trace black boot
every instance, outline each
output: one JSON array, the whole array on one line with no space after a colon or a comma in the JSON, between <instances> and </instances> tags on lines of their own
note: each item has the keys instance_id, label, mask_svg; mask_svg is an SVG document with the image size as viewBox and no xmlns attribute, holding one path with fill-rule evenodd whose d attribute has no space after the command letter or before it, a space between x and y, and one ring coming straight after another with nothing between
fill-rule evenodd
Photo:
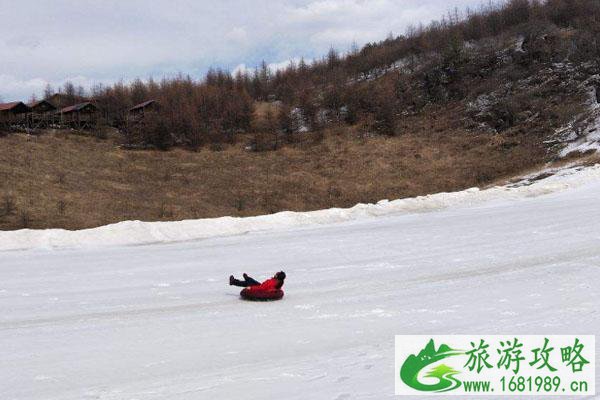
<instances>
[{"instance_id":1,"label":"black boot","mask_svg":"<svg viewBox=\"0 0 600 400\"><path fill-rule=\"evenodd\" d=\"M234 285L235 279L235 278L232 274L229 279L229 282L230 286Z\"/></svg>"}]
</instances>

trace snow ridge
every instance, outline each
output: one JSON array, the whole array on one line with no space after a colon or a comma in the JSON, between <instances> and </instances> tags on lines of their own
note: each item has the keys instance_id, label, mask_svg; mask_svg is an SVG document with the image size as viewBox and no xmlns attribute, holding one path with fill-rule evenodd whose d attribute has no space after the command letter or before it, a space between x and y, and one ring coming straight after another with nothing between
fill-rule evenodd
<instances>
[{"instance_id":1,"label":"snow ridge","mask_svg":"<svg viewBox=\"0 0 600 400\"><path fill-rule=\"evenodd\" d=\"M272 230L282 230L306 226L338 223L388 215L429 212L450 208L467 207L491 201L508 201L539 196L581 186L587 183L600 180L600 164L592 167L575 167L551 171L552 175L543 179L537 179L533 176L525 177L518 183L481 190L477 188L451 193L443 193L391 201L383 200L375 204L360 204L348 209L335 208L309 212L281 212L276 214L245 218L229 217L171 222L151 222L129 221L81 231L69 231L57 229L43 230L23 230L11 232L0 232L0 251L8 251L38 249L66 249L70 248L143 245L161 243L171 243Z\"/></svg>"},{"instance_id":2,"label":"snow ridge","mask_svg":"<svg viewBox=\"0 0 600 400\"><path fill-rule=\"evenodd\" d=\"M566 126L560 129L556 133L563 143L567 143L560 153L561 158L575 152L584 153L590 151L596 151L600 150L600 107L598 90L600 89L600 75L594 75L586 80L582 85L586 90L588 98L587 105L588 109L582 114L578 116Z\"/></svg>"}]
</instances>

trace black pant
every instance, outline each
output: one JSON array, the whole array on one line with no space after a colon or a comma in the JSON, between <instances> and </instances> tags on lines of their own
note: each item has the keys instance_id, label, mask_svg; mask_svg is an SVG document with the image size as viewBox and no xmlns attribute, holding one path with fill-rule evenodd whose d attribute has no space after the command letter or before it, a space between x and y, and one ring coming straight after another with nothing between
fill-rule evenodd
<instances>
[{"instance_id":1,"label":"black pant","mask_svg":"<svg viewBox=\"0 0 600 400\"><path fill-rule=\"evenodd\" d=\"M261 284L261 283L250 277L246 275L245 277L244 275L244 281L236 280L238 279L233 279L232 284L234 286L244 287L257 286Z\"/></svg>"}]
</instances>

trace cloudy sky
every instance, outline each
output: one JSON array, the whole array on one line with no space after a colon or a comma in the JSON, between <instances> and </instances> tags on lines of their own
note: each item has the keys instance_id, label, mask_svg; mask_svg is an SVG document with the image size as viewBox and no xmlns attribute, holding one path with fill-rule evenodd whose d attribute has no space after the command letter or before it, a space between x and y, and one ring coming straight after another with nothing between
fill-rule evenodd
<instances>
[{"instance_id":1,"label":"cloudy sky","mask_svg":"<svg viewBox=\"0 0 600 400\"><path fill-rule=\"evenodd\" d=\"M26 100L34 93L41 93L47 83L57 86L69 80L89 88L92 84L151 77L160 78L182 72L199 78L211 66L233 70L244 67L253 68L263 60L274 65L302 57L310 59L324 55L331 46L346 51L353 41L360 45L385 38L391 32L399 35L409 26L439 18L454 8L478 7L482 0L157 0L150 1L132 0L71 0L32 0L25 2L0 0L0 97L5 101Z\"/></svg>"}]
</instances>

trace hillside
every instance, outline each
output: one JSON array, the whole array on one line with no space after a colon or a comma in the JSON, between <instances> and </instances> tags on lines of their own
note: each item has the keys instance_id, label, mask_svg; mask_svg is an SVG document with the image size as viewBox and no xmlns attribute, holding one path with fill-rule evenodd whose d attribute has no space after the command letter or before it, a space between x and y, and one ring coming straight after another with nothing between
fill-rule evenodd
<instances>
[{"instance_id":1,"label":"hillside","mask_svg":"<svg viewBox=\"0 0 600 400\"><path fill-rule=\"evenodd\" d=\"M334 52L310 65L301 63L280 71L257 70L254 76L212 71L201 82L182 77L169 81L113 85L89 95L101 111L104 128L97 132L50 130L0 135L0 229L43 228L83 229L125 220L172 220L265 214L285 210L304 211L427 194L487 185L551 163L592 153L597 149L600 122L599 3L591 0L533 2L515 0L460 17L456 16L341 56ZM124 124L123 110L147 98L157 98L162 108L134 127Z\"/></svg>"},{"instance_id":2,"label":"hillside","mask_svg":"<svg viewBox=\"0 0 600 400\"><path fill-rule=\"evenodd\" d=\"M376 202L385 198L394 199L488 184L499 177L508 177L543 162L546 156L543 145L534 136L529 142L496 136L469 133L458 127L460 121L453 119L454 110L437 110L435 120L416 118L409 134L396 137L362 137L353 129L328 130L321 139L307 133L304 142L287 145L275 152L258 153L246 151L243 142L225 147L222 152L205 149L195 152L178 149L167 152L121 150L112 139L103 140L60 132L34 136L15 134L0 139L0 191L2 195L0 209L0 229L41 228L87 228L125 220L175 220L225 216L244 216L266 214L283 210L313 210L331 207L348 207L360 202Z\"/></svg>"}]
</instances>

